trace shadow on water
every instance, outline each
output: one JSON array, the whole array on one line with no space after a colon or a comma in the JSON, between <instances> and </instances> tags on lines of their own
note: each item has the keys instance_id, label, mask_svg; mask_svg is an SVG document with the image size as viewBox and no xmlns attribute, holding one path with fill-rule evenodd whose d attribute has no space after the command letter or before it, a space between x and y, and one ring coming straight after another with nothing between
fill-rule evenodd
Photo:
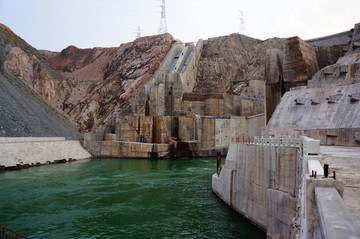
<instances>
[{"instance_id":1,"label":"shadow on water","mask_svg":"<svg viewBox=\"0 0 360 239\"><path fill-rule=\"evenodd\" d=\"M211 192L211 176L215 171L215 158L205 159L177 159L155 160L133 159L95 159L64 164L51 165L16 171L7 172L0 174L0 223L32 238L266 238L265 233L234 212Z\"/></svg>"}]
</instances>

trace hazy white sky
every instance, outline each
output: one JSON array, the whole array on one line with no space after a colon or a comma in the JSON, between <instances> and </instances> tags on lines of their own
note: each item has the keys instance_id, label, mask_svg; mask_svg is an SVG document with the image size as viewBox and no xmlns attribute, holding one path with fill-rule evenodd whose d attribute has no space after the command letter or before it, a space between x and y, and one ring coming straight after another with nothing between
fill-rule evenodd
<instances>
[{"instance_id":1,"label":"hazy white sky","mask_svg":"<svg viewBox=\"0 0 360 239\"><path fill-rule=\"evenodd\" d=\"M199 38L206 39L210 37L227 35L239 31L239 25L240 9L244 14L246 35L264 40L273 37L288 37L297 35L304 39L309 39L348 30L360 21L360 0L304 0L300 1L284 0L191 0L166 0L166 8L168 32L184 42L196 42ZM39 49L45 49L59 51L71 45L83 48L119 46L121 44L135 39L138 26L140 26L142 36L157 34L160 18L160 0L0 0L0 22L8 26L17 34L33 46Z\"/></svg>"}]
</instances>

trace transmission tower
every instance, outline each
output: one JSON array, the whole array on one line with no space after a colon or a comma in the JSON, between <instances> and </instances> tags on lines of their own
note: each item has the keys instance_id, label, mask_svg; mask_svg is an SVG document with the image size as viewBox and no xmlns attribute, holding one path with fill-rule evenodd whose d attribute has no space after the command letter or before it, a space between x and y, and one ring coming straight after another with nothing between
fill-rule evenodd
<instances>
[{"instance_id":1,"label":"transmission tower","mask_svg":"<svg viewBox=\"0 0 360 239\"><path fill-rule=\"evenodd\" d=\"M238 11L240 12L239 19L239 33L243 35L246 35L245 24L246 23L244 19L244 13L240 10Z\"/></svg>"},{"instance_id":2,"label":"transmission tower","mask_svg":"<svg viewBox=\"0 0 360 239\"><path fill-rule=\"evenodd\" d=\"M136 39L140 38L141 36L141 31L140 26L138 26L137 31Z\"/></svg>"},{"instance_id":3,"label":"transmission tower","mask_svg":"<svg viewBox=\"0 0 360 239\"><path fill-rule=\"evenodd\" d=\"M158 34L162 34L167 33L166 15L165 6L165 0L162 0L161 11L161 17L159 26L158 30Z\"/></svg>"}]
</instances>

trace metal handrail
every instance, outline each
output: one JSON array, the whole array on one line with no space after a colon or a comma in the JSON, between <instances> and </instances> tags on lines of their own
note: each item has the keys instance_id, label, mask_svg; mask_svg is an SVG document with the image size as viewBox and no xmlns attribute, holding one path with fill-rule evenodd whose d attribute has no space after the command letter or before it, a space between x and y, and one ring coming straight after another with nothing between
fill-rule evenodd
<instances>
[{"instance_id":1,"label":"metal handrail","mask_svg":"<svg viewBox=\"0 0 360 239\"><path fill-rule=\"evenodd\" d=\"M246 144L265 145L280 146L284 146L301 147L302 145L302 140L299 138L283 138L263 137L258 137L254 136L256 137L236 137L232 138L232 142L244 143Z\"/></svg>"},{"instance_id":2,"label":"metal handrail","mask_svg":"<svg viewBox=\"0 0 360 239\"><path fill-rule=\"evenodd\" d=\"M18 239L22 238L25 239L29 239L29 238L18 233L2 225L0 225L0 239Z\"/></svg>"}]
</instances>

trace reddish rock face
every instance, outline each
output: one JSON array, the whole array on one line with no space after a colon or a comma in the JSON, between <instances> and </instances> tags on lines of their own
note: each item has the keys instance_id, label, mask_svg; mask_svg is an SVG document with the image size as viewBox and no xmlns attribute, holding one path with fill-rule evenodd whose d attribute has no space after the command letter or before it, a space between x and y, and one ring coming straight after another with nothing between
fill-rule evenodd
<instances>
[{"instance_id":1,"label":"reddish rock face","mask_svg":"<svg viewBox=\"0 0 360 239\"><path fill-rule=\"evenodd\" d=\"M196 92L213 93L221 93L230 92L236 94L245 94L245 89L249 84L250 79L264 81L265 65L265 57L267 49L274 48L283 49L284 39L279 39L275 38L264 41L237 34L233 34L229 36L211 38L205 41L201 59L200 58L198 72L196 80L195 90ZM215 88L217 92L213 92Z\"/></svg>"},{"instance_id":2,"label":"reddish rock face","mask_svg":"<svg viewBox=\"0 0 360 239\"><path fill-rule=\"evenodd\" d=\"M2 37L2 52L4 56L3 66L5 71L19 78L52 105L62 110L84 131L90 130L95 124L100 125L104 123L112 113L128 104L127 100L137 88L142 85L150 79L175 41L170 34L166 34L140 38L132 42L111 48L80 49L74 46L70 46L59 53L47 51L37 51L16 35L9 29L2 25L1 29Z\"/></svg>"},{"instance_id":3,"label":"reddish rock face","mask_svg":"<svg viewBox=\"0 0 360 239\"><path fill-rule=\"evenodd\" d=\"M174 41L171 35L165 34L163 35L140 38L131 43L123 44L117 48L103 48L81 49L71 46L49 59L50 64L56 68L61 74L73 80L60 83L58 88L62 89L62 96L59 96L60 107L76 122L84 129L89 130L95 123L98 125L103 124L114 111L128 104L127 100L137 88L145 83L151 78L170 48Z\"/></svg>"}]
</instances>

